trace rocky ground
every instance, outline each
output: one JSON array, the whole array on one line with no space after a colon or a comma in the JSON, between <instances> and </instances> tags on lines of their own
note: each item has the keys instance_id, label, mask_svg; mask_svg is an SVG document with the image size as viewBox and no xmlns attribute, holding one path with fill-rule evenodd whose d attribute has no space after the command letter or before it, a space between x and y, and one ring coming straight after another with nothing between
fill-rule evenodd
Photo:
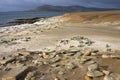
<instances>
[{"instance_id":1,"label":"rocky ground","mask_svg":"<svg viewBox=\"0 0 120 80\"><path fill-rule=\"evenodd\" d=\"M94 42L87 38L85 38L80 36L76 36L70 39L63 39L59 41L55 48L44 48L43 50L39 51L29 52L31 51L21 50L19 51L14 54L4 57L1 57L0 64L0 66L1 80L102 80L119 80L120 78L120 70L119 66L115 66L120 64L120 55L119 51L111 51L111 49L108 44L106 47L106 51L103 51L95 49L90 48L88 47L95 43ZM111 62L114 62L112 65Z\"/></svg>"},{"instance_id":2,"label":"rocky ground","mask_svg":"<svg viewBox=\"0 0 120 80\"><path fill-rule=\"evenodd\" d=\"M111 12L106 12L86 13L83 16L83 13L80 14L76 13L68 14L61 16L44 19L39 19L41 20L37 22L32 24L25 24L8 27L1 28L0 31L0 80L120 80L120 45L120 22L119 24L120 16L119 11L115 11ZM89 15L89 17L85 17L85 15ZM92 16L96 14L97 16L94 17ZM115 16L115 14L117 16L117 20ZM114 19L112 20L110 22L110 19ZM104 17L104 20L101 19ZM97 19L99 17L98 21ZM83 19L84 17L85 21ZM107 17L105 16L108 15Z\"/></svg>"}]
</instances>

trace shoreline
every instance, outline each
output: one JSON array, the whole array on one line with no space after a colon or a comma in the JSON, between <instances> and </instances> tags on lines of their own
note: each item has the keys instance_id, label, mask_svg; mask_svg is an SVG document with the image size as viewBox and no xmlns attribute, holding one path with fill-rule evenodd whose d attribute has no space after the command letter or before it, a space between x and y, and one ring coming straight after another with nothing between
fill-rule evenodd
<instances>
[{"instance_id":1,"label":"shoreline","mask_svg":"<svg viewBox=\"0 0 120 80\"><path fill-rule=\"evenodd\" d=\"M109 12L104 12L105 16L104 15L105 19L103 19L103 12L101 18L101 14L93 15L96 17L93 17L92 13L85 13L84 15L80 13L76 15L76 13L64 14L66 15L51 17L52 18L43 19L32 24L24 24L7 27L4 27L0 29L0 79L7 80L12 78L12 79L16 80L20 79L21 80L72 80L108 80L112 78L114 80L119 80L120 78L120 45L120 25L119 18L120 14L115 16L114 12L109 15L110 16L105 17L108 13ZM112 18L112 20L110 22L111 17ZM113 13L112 17L111 16ZM88 15L87 17L85 16ZM98 19L99 16L99 21Z\"/></svg>"}]
</instances>

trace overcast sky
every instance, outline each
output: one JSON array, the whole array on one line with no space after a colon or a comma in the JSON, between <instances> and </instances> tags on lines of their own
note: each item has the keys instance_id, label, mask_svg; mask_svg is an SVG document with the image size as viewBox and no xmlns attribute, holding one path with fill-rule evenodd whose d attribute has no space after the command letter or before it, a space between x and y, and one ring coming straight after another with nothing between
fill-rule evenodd
<instances>
[{"instance_id":1,"label":"overcast sky","mask_svg":"<svg viewBox=\"0 0 120 80\"><path fill-rule=\"evenodd\" d=\"M120 0L0 0L0 11L14 11L18 10L16 11L21 10L25 10L29 9L42 5L46 4L55 5L79 5L89 7L93 7L108 8L119 8L120 10Z\"/></svg>"}]
</instances>

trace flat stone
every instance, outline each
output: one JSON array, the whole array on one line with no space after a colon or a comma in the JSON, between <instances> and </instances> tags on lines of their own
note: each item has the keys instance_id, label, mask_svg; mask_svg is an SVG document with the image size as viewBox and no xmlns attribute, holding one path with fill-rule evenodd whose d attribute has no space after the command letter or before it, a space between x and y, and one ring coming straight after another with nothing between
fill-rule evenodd
<instances>
[{"instance_id":1,"label":"flat stone","mask_svg":"<svg viewBox=\"0 0 120 80\"><path fill-rule=\"evenodd\" d=\"M3 60L0 60L0 64L6 64L14 61L15 59L15 57L10 57Z\"/></svg>"},{"instance_id":2,"label":"flat stone","mask_svg":"<svg viewBox=\"0 0 120 80\"><path fill-rule=\"evenodd\" d=\"M95 70L97 71L89 71L87 72L87 76L95 78L93 77L100 77L104 75L102 72Z\"/></svg>"},{"instance_id":3,"label":"flat stone","mask_svg":"<svg viewBox=\"0 0 120 80\"><path fill-rule=\"evenodd\" d=\"M31 54L32 53L25 51L27 52L21 52L18 54L24 55L22 56L27 56Z\"/></svg>"},{"instance_id":4,"label":"flat stone","mask_svg":"<svg viewBox=\"0 0 120 80\"><path fill-rule=\"evenodd\" d=\"M2 78L2 80L17 80L24 77L28 72L29 71L29 67L24 66L20 67L14 68L5 74Z\"/></svg>"},{"instance_id":5,"label":"flat stone","mask_svg":"<svg viewBox=\"0 0 120 80\"><path fill-rule=\"evenodd\" d=\"M88 67L88 71L94 71L98 69L98 64L93 64L89 66Z\"/></svg>"},{"instance_id":6,"label":"flat stone","mask_svg":"<svg viewBox=\"0 0 120 80\"><path fill-rule=\"evenodd\" d=\"M72 63L68 63L66 66L67 69L74 69L75 67L76 66Z\"/></svg>"},{"instance_id":7,"label":"flat stone","mask_svg":"<svg viewBox=\"0 0 120 80\"><path fill-rule=\"evenodd\" d=\"M91 55L91 51L90 50L86 51L83 55L84 56L90 56Z\"/></svg>"},{"instance_id":8,"label":"flat stone","mask_svg":"<svg viewBox=\"0 0 120 80\"><path fill-rule=\"evenodd\" d=\"M120 74L115 73L111 73L111 74L105 76L103 80L120 80Z\"/></svg>"},{"instance_id":9,"label":"flat stone","mask_svg":"<svg viewBox=\"0 0 120 80\"><path fill-rule=\"evenodd\" d=\"M85 80L92 80L92 78L86 75L85 78Z\"/></svg>"}]
</instances>

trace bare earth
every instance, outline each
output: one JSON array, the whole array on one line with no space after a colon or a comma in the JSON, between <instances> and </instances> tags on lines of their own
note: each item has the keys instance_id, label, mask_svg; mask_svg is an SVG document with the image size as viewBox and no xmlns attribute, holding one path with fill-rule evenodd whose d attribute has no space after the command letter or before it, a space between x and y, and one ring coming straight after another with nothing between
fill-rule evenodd
<instances>
[{"instance_id":1,"label":"bare earth","mask_svg":"<svg viewBox=\"0 0 120 80\"><path fill-rule=\"evenodd\" d=\"M17 52L18 50L25 49L28 51L40 51L44 48L46 47L50 47L54 48L57 43L58 40L64 39L68 39L75 36L83 36L88 38L95 42L94 44L89 47L92 48L97 49L103 51L107 50L106 49L106 47L107 43L111 47L112 51L116 51L116 49L119 53L120 47L120 11L105 11L107 12L102 12L76 13L66 14L62 16L55 17L47 19L46 20L37 22L33 24L26 24L14 26L11 26L11 28L1 28L0 31L0 54L3 56L8 54ZM96 59L97 63L101 65L102 66L109 66L108 70L109 69L114 72L120 74L120 70L119 65L120 67L120 61L117 59ZM66 79L60 79L61 80L83 80L87 70L86 68L81 70L82 69L77 68L73 71L66 71L66 74L63 76L68 78ZM45 70L43 69L49 69L49 67L47 66L42 66L39 68L41 72ZM93 80L103 80L103 76L102 78L94 78ZM45 79L48 80L53 80L53 77L50 79ZM114 65L110 64L114 61ZM84 79L86 80L90 80L92 79ZM87 64L84 65L88 66ZM57 80L59 79L56 79L55 79L54 80Z\"/></svg>"}]
</instances>

